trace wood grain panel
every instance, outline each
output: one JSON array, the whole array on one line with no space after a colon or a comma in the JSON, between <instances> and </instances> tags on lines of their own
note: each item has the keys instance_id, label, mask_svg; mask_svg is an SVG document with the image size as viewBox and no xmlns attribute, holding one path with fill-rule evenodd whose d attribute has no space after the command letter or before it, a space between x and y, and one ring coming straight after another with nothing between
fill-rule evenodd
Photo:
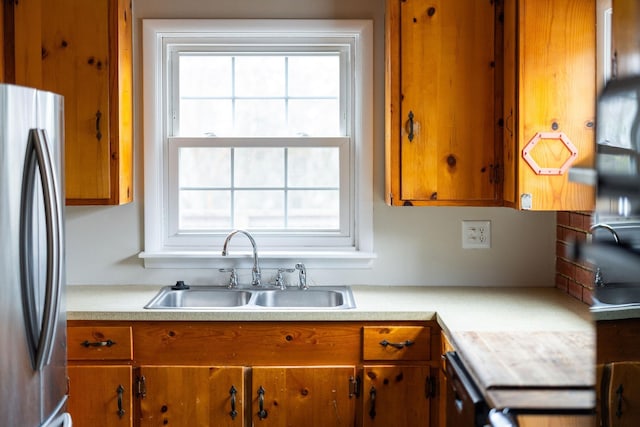
<instances>
[{"instance_id":1,"label":"wood grain panel","mask_svg":"<svg viewBox=\"0 0 640 427\"><path fill-rule=\"evenodd\" d=\"M431 331L429 327L395 326L365 326L363 329L363 360L407 360L411 361L422 360L429 360L431 355ZM396 344L403 347L398 348L392 344ZM382 345L384 341L388 345Z\"/></svg>"},{"instance_id":2,"label":"wood grain panel","mask_svg":"<svg viewBox=\"0 0 640 427\"><path fill-rule=\"evenodd\" d=\"M350 378L355 378L355 366L316 366L314 367L253 367L251 373L252 419L253 425L266 427L277 426L340 427L353 425L357 400L349 391ZM259 403L258 390L261 386L265 390L263 409L267 411L267 417L263 419L258 418Z\"/></svg>"},{"instance_id":3,"label":"wood grain panel","mask_svg":"<svg viewBox=\"0 0 640 427\"><path fill-rule=\"evenodd\" d=\"M608 321L600 321L596 322L596 327L597 363L602 364L620 361L640 361L640 319L624 319Z\"/></svg>"},{"instance_id":4,"label":"wood grain panel","mask_svg":"<svg viewBox=\"0 0 640 427\"><path fill-rule=\"evenodd\" d=\"M132 360L133 356L132 335L132 328L123 326L110 326L96 325L98 326L73 327L69 327L67 331L67 341L68 345L67 352L69 360ZM112 342L110 345L92 345L92 344Z\"/></svg>"},{"instance_id":5,"label":"wood grain panel","mask_svg":"<svg viewBox=\"0 0 640 427\"><path fill-rule=\"evenodd\" d=\"M132 384L132 368L128 366L76 366L70 365L68 369L69 381L69 391L68 410L72 416L74 427L92 427L96 426L111 427L128 427L133 425ZM118 404L119 390L120 385L123 389L121 405ZM124 412L121 418L117 413L120 406Z\"/></svg>"},{"instance_id":6,"label":"wood grain panel","mask_svg":"<svg viewBox=\"0 0 640 427\"><path fill-rule=\"evenodd\" d=\"M296 322L214 323L192 322L141 322L134 325L133 330L136 362L144 364L152 364L156 363L182 365L187 364L198 365L225 364L264 365L350 363L357 364L361 357L360 344L360 325L340 322L330 323Z\"/></svg>"},{"instance_id":7,"label":"wood grain panel","mask_svg":"<svg viewBox=\"0 0 640 427\"><path fill-rule=\"evenodd\" d=\"M638 22L640 22L640 3L636 0L612 0L612 5L615 12L612 16L612 26L613 52L616 64L614 67L618 78L628 77L640 74L640 40L638 37Z\"/></svg>"},{"instance_id":8,"label":"wood grain panel","mask_svg":"<svg viewBox=\"0 0 640 427\"><path fill-rule=\"evenodd\" d=\"M138 400L140 407L140 427L169 425L204 427L214 426L227 427L244 427L244 412L245 398L244 377L245 367L211 367L141 366L136 374L145 378L146 394ZM230 391L232 386L237 390L236 403L237 416L231 418L231 396Z\"/></svg>"}]
</instances>

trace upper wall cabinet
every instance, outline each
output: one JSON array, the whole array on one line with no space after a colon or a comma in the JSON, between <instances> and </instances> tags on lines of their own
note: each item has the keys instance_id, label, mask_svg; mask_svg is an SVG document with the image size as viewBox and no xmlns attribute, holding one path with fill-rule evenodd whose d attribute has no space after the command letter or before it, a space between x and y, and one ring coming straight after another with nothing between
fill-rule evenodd
<instances>
[{"instance_id":1,"label":"upper wall cabinet","mask_svg":"<svg viewBox=\"0 0 640 427\"><path fill-rule=\"evenodd\" d=\"M640 37L638 37L638 24L640 21L640 3L636 0L612 0L613 11L612 18L612 44L613 42L612 51L612 74L614 78L626 77L636 75L640 75Z\"/></svg>"},{"instance_id":2,"label":"upper wall cabinet","mask_svg":"<svg viewBox=\"0 0 640 427\"><path fill-rule=\"evenodd\" d=\"M595 144L596 56L596 14L594 1L574 0L504 0L504 7L504 184L504 200L506 205L522 209L545 210L573 210L588 211L594 208L594 188L586 185L568 182L568 169L573 165L593 167Z\"/></svg>"},{"instance_id":3,"label":"upper wall cabinet","mask_svg":"<svg viewBox=\"0 0 640 427\"><path fill-rule=\"evenodd\" d=\"M38 0L29 2L5 2L13 28L4 31L10 35L4 45L13 53L12 64L8 64L5 74L8 81L52 91L64 95L65 103L65 188L68 205L116 205L130 202L133 196L132 119L132 21L130 0L59 0L53 1Z\"/></svg>"},{"instance_id":4,"label":"upper wall cabinet","mask_svg":"<svg viewBox=\"0 0 640 427\"><path fill-rule=\"evenodd\" d=\"M501 205L500 185L496 179L498 174L499 146L496 142L495 97L496 60L495 55L495 6L492 0L388 0L386 18L386 124L386 203L393 205Z\"/></svg>"},{"instance_id":5,"label":"upper wall cabinet","mask_svg":"<svg viewBox=\"0 0 640 427\"><path fill-rule=\"evenodd\" d=\"M122 204L132 200L132 78L131 29L132 25L130 0L58 0L54 2L42 1L43 15L47 17L47 24L43 25L42 52L43 88L65 95L66 145L66 195L68 204Z\"/></svg>"}]
</instances>

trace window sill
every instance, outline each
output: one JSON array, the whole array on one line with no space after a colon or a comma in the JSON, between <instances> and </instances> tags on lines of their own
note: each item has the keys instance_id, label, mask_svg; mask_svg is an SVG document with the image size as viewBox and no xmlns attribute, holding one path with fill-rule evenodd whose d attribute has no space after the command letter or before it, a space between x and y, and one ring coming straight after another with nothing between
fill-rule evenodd
<instances>
[{"instance_id":1,"label":"window sill","mask_svg":"<svg viewBox=\"0 0 640 427\"><path fill-rule=\"evenodd\" d=\"M266 251L259 253L259 260L261 268L281 268L300 262L311 268L329 268L333 269L352 268L367 269L372 267L373 260L378 257L374 252L340 251L307 252L301 251ZM143 252L137 256L143 260L145 268L198 268L213 269L234 267L239 268L250 268L253 263L252 254L246 251L229 254L228 256L222 256L220 252L198 251Z\"/></svg>"}]
</instances>

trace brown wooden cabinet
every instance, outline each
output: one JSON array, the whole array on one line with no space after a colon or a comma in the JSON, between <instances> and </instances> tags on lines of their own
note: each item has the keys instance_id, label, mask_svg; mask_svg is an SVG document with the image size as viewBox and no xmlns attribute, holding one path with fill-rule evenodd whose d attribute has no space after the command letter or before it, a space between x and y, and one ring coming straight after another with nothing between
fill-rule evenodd
<instances>
[{"instance_id":1,"label":"brown wooden cabinet","mask_svg":"<svg viewBox=\"0 0 640 427\"><path fill-rule=\"evenodd\" d=\"M129 388L135 390L133 400L134 426L158 425L285 426L298 425L324 427L393 425L397 427L429 426L438 417L435 393L426 394L425 390L436 389L431 350L439 348L439 329L435 322L397 322L383 325L367 322L90 322L70 321L69 346L88 354L82 362L70 350L71 368L89 366L103 377L110 375L107 370L123 360L105 359L105 352L117 352L118 345L82 345L84 341L106 342L108 336L119 336L111 341L126 342L121 333L130 331L135 348L132 357L133 378ZM71 369L70 391L74 395L82 384ZM370 415L372 386L376 388L376 418ZM85 409L72 406L72 417L81 412ZM119 358L128 353L120 346ZM438 342L432 346L433 332Z\"/></svg>"},{"instance_id":2,"label":"brown wooden cabinet","mask_svg":"<svg viewBox=\"0 0 640 427\"><path fill-rule=\"evenodd\" d=\"M428 2L421 0L388 0L386 19L385 107L386 171L386 203L394 205L501 205L500 185L498 181L499 145L496 140L495 99L496 60L495 55L495 4L490 1L439 0Z\"/></svg>"},{"instance_id":3,"label":"brown wooden cabinet","mask_svg":"<svg viewBox=\"0 0 640 427\"><path fill-rule=\"evenodd\" d=\"M150 366L144 365L136 370L138 389L139 415L139 426L173 425L182 426L214 426L228 427L245 425L244 409L246 400L244 384L245 367L172 366Z\"/></svg>"},{"instance_id":4,"label":"brown wooden cabinet","mask_svg":"<svg viewBox=\"0 0 640 427\"><path fill-rule=\"evenodd\" d=\"M612 16L612 74L614 78L620 78L640 75L640 40L638 37L638 23L640 20L640 3L636 0L612 0L613 13Z\"/></svg>"},{"instance_id":5,"label":"brown wooden cabinet","mask_svg":"<svg viewBox=\"0 0 640 427\"><path fill-rule=\"evenodd\" d=\"M436 387L437 369L430 365L432 347L431 338L431 326L406 326L384 325L382 326L364 326L363 331L363 356L364 362L362 380L362 427L389 426L431 426L432 401L436 401Z\"/></svg>"},{"instance_id":6,"label":"brown wooden cabinet","mask_svg":"<svg viewBox=\"0 0 640 427\"><path fill-rule=\"evenodd\" d=\"M131 202L133 197L132 78L132 21L130 0L59 0L53 1L35 0L24 2L5 2L5 20L4 39L5 63L4 74L6 82L34 87L62 94L65 99L65 188L67 204L76 205L94 204L115 205Z\"/></svg>"},{"instance_id":7,"label":"brown wooden cabinet","mask_svg":"<svg viewBox=\"0 0 640 427\"><path fill-rule=\"evenodd\" d=\"M130 0L58 0L42 3L43 14L47 19L42 31L42 88L65 95L65 140L66 190L67 204L120 204L132 201L132 21Z\"/></svg>"},{"instance_id":8,"label":"brown wooden cabinet","mask_svg":"<svg viewBox=\"0 0 640 427\"><path fill-rule=\"evenodd\" d=\"M68 410L72 415L74 425L78 427L104 426L109 427L129 427L133 425L133 397L131 328L99 325L94 327L71 327L68 331L68 359L69 393Z\"/></svg>"},{"instance_id":9,"label":"brown wooden cabinet","mask_svg":"<svg viewBox=\"0 0 640 427\"><path fill-rule=\"evenodd\" d=\"M595 201L595 192L593 187L568 181L568 170L571 165L593 167L595 146L596 52L596 2L579 0L544 0L538 1L504 0L504 104L503 111L504 131L504 200L506 205L521 209L544 210L593 210Z\"/></svg>"}]
</instances>

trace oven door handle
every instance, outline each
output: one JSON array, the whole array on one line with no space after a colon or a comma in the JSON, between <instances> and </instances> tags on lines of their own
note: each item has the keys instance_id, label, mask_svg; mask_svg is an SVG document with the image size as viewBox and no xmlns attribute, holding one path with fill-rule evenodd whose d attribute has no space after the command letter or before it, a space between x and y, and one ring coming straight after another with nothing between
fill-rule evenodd
<instances>
[{"instance_id":1,"label":"oven door handle","mask_svg":"<svg viewBox=\"0 0 640 427\"><path fill-rule=\"evenodd\" d=\"M517 423L512 417L509 413L508 408L501 411L496 409L491 409L489 413L489 419L491 427L517 427Z\"/></svg>"}]
</instances>

